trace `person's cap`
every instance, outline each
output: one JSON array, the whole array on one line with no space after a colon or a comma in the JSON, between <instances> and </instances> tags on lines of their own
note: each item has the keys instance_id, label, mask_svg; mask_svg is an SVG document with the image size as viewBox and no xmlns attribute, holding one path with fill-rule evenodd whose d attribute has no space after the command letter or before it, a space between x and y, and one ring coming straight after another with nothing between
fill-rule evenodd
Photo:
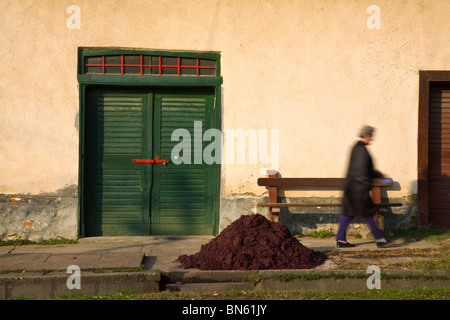
<instances>
[{"instance_id":1,"label":"person's cap","mask_svg":"<svg viewBox=\"0 0 450 320\"><path fill-rule=\"evenodd\" d=\"M359 137L372 136L374 131L376 129L368 125L366 125L362 127L359 134Z\"/></svg>"}]
</instances>

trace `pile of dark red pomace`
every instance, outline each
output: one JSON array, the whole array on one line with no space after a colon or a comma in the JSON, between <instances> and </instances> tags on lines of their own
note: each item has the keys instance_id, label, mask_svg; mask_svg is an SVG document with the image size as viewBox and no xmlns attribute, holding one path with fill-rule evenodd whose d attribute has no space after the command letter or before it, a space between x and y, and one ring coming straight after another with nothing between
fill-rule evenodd
<instances>
[{"instance_id":1,"label":"pile of dark red pomace","mask_svg":"<svg viewBox=\"0 0 450 320\"><path fill-rule=\"evenodd\" d=\"M181 255L175 260L187 269L194 268L202 270L251 270L274 269L309 269L322 265L328 257L321 252L309 249L301 244L296 238L292 237L286 226L281 223L271 221L259 214L252 214L242 216L233 222L211 241L201 247L200 251L192 255Z\"/></svg>"}]
</instances>

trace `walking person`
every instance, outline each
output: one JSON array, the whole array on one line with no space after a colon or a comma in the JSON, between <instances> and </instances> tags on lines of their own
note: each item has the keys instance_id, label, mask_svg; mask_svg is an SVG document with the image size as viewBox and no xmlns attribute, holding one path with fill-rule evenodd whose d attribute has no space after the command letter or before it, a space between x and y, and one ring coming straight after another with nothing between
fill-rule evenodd
<instances>
[{"instance_id":1,"label":"walking person","mask_svg":"<svg viewBox=\"0 0 450 320\"><path fill-rule=\"evenodd\" d=\"M342 211L339 220L339 225L336 240L336 245L338 248L343 247L354 247L355 245L349 243L346 239L346 232L348 227L352 222L355 217L363 217L376 241L377 247L381 247L388 242L384 237L384 232L379 228L374 220L375 208L370 195L372 180L378 177L382 177L382 174L374 169L373 162L371 157L366 147L372 141L375 129L370 126L364 126L361 130L359 135L360 139L354 146L351 153L345 184Z\"/></svg>"}]
</instances>

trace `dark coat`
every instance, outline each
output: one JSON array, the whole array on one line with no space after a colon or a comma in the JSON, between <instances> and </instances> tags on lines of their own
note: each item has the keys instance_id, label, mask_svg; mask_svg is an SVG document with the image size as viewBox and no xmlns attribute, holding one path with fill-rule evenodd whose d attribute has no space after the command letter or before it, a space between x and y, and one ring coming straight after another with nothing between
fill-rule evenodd
<instances>
[{"instance_id":1,"label":"dark coat","mask_svg":"<svg viewBox=\"0 0 450 320\"><path fill-rule=\"evenodd\" d=\"M375 208L370 195L372 180L381 175L376 171L374 169L372 159L363 142L358 141L352 149L348 170L345 182L343 202L342 214L348 216L357 216L362 217L373 216L375 213Z\"/></svg>"}]
</instances>

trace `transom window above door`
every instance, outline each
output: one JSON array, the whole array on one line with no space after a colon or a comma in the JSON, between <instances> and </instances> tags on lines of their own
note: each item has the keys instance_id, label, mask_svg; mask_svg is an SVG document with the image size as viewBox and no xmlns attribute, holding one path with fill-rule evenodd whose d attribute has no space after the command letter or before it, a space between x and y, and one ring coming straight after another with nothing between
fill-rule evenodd
<instances>
[{"instance_id":1,"label":"transom window above door","mask_svg":"<svg viewBox=\"0 0 450 320\"><path fill-rule=\"evenodd\" d=\"M133 54L120 54L116 55L108 55L84 56L84 74L91 74L129 75L148 75L159 76L163 75L178 76L217 76L217 64L216 60L193 57L169 56L155 55Z\"/></svg>"}]
</instances>

